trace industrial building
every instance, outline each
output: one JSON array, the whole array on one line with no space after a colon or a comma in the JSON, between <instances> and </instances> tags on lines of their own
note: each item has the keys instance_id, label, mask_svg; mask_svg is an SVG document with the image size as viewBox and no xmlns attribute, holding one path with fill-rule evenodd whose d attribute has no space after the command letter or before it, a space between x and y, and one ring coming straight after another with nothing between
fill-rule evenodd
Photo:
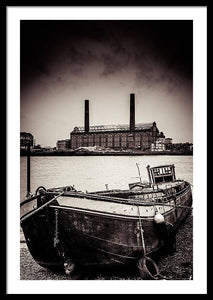
<instances>
[{"instance_id":1,"label":"industrial building","mask_svg":"<svg viewBox=\"0 0 213 300\"><path fill-rule=\"evenodd\" d=\"M70 148L75 149L81 147L90 147L97 146L105 148L109 148L117 150L136 150L136 149L144 151L147 150L151 150L152 144L156 144L157 138L165 138L163 132L160 132L156 125L156 121L149 123L141 123L135 124L135 94L130 94L130 119L129 124L125 125L106 125L90 126L89 121L89 100L85 100L85 108L84 127L75 127L73 131L70 134Z\"/></svg>"}]
</instances>

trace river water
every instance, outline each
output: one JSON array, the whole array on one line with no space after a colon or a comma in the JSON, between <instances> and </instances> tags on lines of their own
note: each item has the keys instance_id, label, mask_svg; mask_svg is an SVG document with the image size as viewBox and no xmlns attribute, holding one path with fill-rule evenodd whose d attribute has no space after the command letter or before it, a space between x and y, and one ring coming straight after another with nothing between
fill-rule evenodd
<instances>
[{"instance_id":1,"label":"river water","mask_svg":"<svg viewBox=\"0 0 213 300\"><path fill-rule=\"evenodd\" d=\"M47 188L73 185L77 190L90 192L98 190L106 190L106 183L109 189L127 189L129 183L139 181L139 175L136 163L139 164L140 174L142 181L148 181L148 176L146 166L150 164L150 167L167 164L175 164L176 178L179 179L183 179L193 184L193 156L179 156L153 155L151 156L35 156L31 157L31 192L34 193L38 186L43 186ZM27 188L27 176L26 172L27 168L27 157L20 157L20 201L25 199Z\"/></svg>"}]
</instances>

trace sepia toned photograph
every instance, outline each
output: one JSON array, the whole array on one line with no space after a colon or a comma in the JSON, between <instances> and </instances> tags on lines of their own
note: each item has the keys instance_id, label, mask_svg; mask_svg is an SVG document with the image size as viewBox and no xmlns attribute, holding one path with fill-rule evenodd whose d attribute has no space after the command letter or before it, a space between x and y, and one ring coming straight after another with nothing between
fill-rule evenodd
<instances>
[{"instance_id":1,"label":"sepia toned photograph","mask_svg":"<svg viewBox=\"0 0 213 300\"><path fill-rule=\"evenodd\" d=\"M191 280L193 275L192 229L193 225L192 203L193 169L193 120L192 116L193 98L192 92L193 40L193 21L101 21L93 20L67 21L23 20L21 24L21 131L20 136L21 158L21 225L23 233L21 243L23 254L21 269L21 279L47 279L56 278L71 279L77 276L82 279L142 279ZM31 260L35 266L33 271L29 264Z\"/></svg>"},{"instance_id":2,"label":"sepia toned photograph","mask_svg":"<svg viewBox=\"0 0 213 300\"><path fill-rule=\"evenodd\" d=\"M27 17L20 18L19 55L20 71L19 144L19 220L20 224L19 271L20 284L41 281L81 285L93 283L137 282L142 287L168 282L190 282L194 280L194 241L197 198L194 194L195 170L194 146L195 136L195 125L194 58L195 24L192 18L129 18L125 16L82 18Z\"/></svg>"}]
</instances>

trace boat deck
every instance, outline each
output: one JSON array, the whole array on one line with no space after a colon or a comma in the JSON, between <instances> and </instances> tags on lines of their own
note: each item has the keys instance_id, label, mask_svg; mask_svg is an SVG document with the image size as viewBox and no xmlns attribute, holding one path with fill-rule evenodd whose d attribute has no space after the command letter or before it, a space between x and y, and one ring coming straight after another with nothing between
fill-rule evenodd
<instances>
[{"instance_id":1,"label":"boat deck","mask_svg":"<svg viewBox=\"0 0 213 300\"><path fill-rule=\"evenodd\" d=\"M76 210L81 211L87 211L87 213L100 213L117 215L137 217L138 218L140 213L140 217L153 217L155 213L155 208L157 208L159 212L165 213L165 212L169 211L174 208L167 206L158 205L155 203L148 205L141 205L142 203L138 201L138 205L133 205L128 202L124 203L120 203L110 202L102 200L98 201L94 201L93 199L69 197L62 196L57 199L59 206L53 206L56 208L60 208L60 207L64 209L76 211ZM174 200L169 203L174 205Z\"/></svg>"},{"instance_id":2,"label":"boat deck","mask_svg":"<svg viewBox=\"0 0 213 300\"><path fill-rule=\"evenodd\" d=\"M165 196L174 195L176 191L175 187L180 187L184 182L180 180L176 181L158 184L158 186L141 189L140 191L119 191L107 191L94 194L90 193L83 195L82 197L76 196L72 193L72 195L67 194L58 198L57 201L59 205L59 208L62 207L68 210L73 210L86 211L89 213L101 213L136 217L138 218L139 214L142 217L153 217L156 209L161 213L167 213L173 209L174 202L174 198L165 200ZM128 199L125 195L122 199L122 192L126 195L126 193L129 193ZM163 205L164 201L165 201L165 205Z\"/></svg>"}]
</instances>

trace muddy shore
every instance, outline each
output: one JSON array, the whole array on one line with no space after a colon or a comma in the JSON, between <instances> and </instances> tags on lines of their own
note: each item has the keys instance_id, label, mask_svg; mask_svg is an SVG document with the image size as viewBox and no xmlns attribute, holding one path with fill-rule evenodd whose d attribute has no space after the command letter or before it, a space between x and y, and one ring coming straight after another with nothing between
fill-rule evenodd
<instances>
[{"instance_id":1,"label":"muddy shore","mask_svg":"<svg viewBox=\"0 0 213 300\"><path fill-rule=\"evenodd\" d=\"M176 251L171 254L165 254L156 261L162 278L168 280L193 280L193 216L189 215L176 234ZM54 273L38 265L33 259L26 246L23 235L21 235L20 252L20 280L71 280L71 278L62 273ZM107 269L94 269L76 270L76 273L72 279L89 280L141 280L140 276L137 269L115 269L105 270Z\"/></svg>"}]
</instances>

